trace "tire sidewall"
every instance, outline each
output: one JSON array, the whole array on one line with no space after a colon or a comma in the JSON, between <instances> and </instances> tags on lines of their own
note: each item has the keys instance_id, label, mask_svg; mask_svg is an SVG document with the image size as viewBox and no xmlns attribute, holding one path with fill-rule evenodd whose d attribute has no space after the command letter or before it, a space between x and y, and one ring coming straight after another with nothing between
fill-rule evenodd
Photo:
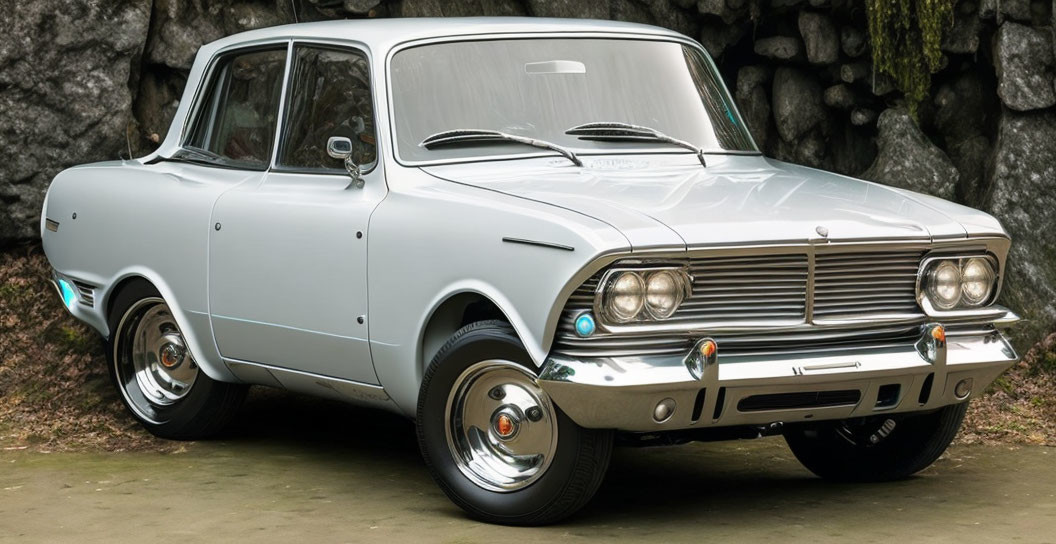
<instances>
[{"instance_id":1,"label":"tire sidewall","mask_svg":"<svg viewBox=\"0 0 1056 544\"><path fill-rule=\"evenodd\" d=\"M156 288L145 281L136 281L122 289L114 298L108 321L110 334L106 342L108 369L111 380L126 408L136 419L153 433L162 436L177 433L193 425L195 420L208 406L211 400L215 396L218 383L208 377L203 370L199 370L191 389L186 396L170 405L155 407L157 417L145 417L130 399L122 383L118 366L121 362L122 352L126 350L127 331L119 330L126 314L137 302L147 298L158 298L164 300ZM125 322L126 328L131 323Z\"/></svg>"},{"instance_id":2,"label":"tire sidewall","mask_svg":"<svg viewBox=\"0 0 1056 544\"><path fill-rule=\"evenodd\" d=\"M457 465L450 450L445 422L449 394L458 378L466 368L478 362L491 359L505 360L518 364L534 375L534 365L523 346L510 329L498 325L474 330L463 335L441 352L434 360L423 383L419 399L417 425L422 454L442 489L455 502L472 513L493 518L515 521L547 508L556 498L560 497L573 477L583 430L555 406L558 434L558 441L553 460L543 475L526 487L510 492L495 492L480 487L463 474Z\"/></svg>"},{"instance_id":3,"label":"tire sidewall","mask_svg":"<svg viewBox=\"0 0 1056 544\"><path fill-rule=\"evenodd\" d=\"M786 434L786 440L795 455L804 466L819 476L836 481L860 481L865 482L897 480L906 478L930 465L938 459L952 441L961 425L967 408L967 402L948 406L933 412L921 414L912 414L901 421L890 436L876 446L854 445L838 435L833 426L825 426L809 434L800 429Z\"/></svg>"}]
</instances>

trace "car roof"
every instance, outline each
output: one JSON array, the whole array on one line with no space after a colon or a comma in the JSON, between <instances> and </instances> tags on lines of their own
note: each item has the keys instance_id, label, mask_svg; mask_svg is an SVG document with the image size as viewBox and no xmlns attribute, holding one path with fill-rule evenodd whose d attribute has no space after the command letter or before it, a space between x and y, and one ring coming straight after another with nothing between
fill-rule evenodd
<instances>
[{"instance_id":1,"label":"car roof","mask_svg":"<svg viewBox=\"0 0 1056 544\"><path fill-rule=\"evenodd\" d=\"M221 49L242 43L262 40L288 38L319 39L347 39L361 42L378 53L404 42L437 37L469 36L487 34L556 33L618 33L654 36L683 36L676 32L651 25L607 20L519 17L453 17L449 18L399 18L344 20L291 24L265 28L235 34L208 44L209 49Z\"/></svg>"}]
</instances>

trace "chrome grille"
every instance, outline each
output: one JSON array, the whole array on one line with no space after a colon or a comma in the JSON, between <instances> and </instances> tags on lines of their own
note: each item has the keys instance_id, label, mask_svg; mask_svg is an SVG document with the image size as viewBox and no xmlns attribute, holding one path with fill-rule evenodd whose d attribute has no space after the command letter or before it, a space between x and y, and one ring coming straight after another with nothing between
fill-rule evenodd
<instances>
[{"instance_id":1,"label":"chrome grille","mask_svg":"<svg viewBox=\"0 0 1056 544\"><path fill-rule=\"evenodd\" d=\"M808 277L806 254L695 259L690 262L690 274L693 279L692 294L667 322L729 322L785 319L790 320L802 320L805 315L805 299Z\"/></svg>"},{"instance_id":2,"label":"chrome grille","mask_svg":"<svg viewBox=\"0 0 1056 544\"><path fill-rule=\"evenodd\" d=\"M600 332L586 339L575 334L574 319L579 313L593 308L595 292L604 270L588 280L570 296L560 320L554 346L555 354L572 357L615 357L684 354L709 330L737 325L747 332L713 334L725 356L772 354L870 348L911 344L920 336L919 323L924 317L915 299L916 275L924 250L902 250L896 251L820 252L814 255L812 324L807 321L807 306L810 271L808 254L790 254L694 258L688 263L693 282L692 294L665 324L682 330L637 331L632 324L617 334ZM836 326L835 320L893 317L897 315L905 324L885 327L853 325Z\"/></svg>"},{"instance_id":3,"label":"chrome grille","mask_svg":"<svg viewBox=\"0 0 1056 544\"><path fill-rule=\"evenodd\" d=\"M817 254L815 258L813 315L815 322L832 319L887 314L921 314L915 295L917 275L923 251L899 251L858 253Z\"/></svg>"}]
</instances>

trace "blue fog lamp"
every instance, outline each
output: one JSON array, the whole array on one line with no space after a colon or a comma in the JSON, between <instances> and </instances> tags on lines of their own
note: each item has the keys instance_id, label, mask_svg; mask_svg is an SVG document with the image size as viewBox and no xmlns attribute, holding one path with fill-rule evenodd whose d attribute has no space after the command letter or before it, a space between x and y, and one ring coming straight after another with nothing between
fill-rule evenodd
<instances>
[{"instance_id":1,"label":"blue fog lamp","mask_svg":"<svg viewBox=\"0 0 1056 544\"><path fill-rule=\"evenodd\" d=\"M593 316L589 313L583 313L576 318L575 323L575 329L577 334L581 337L587 337L592 335L596 329L596 325Z\"/></svg>"},{"instance_id":2,"label":"blue fog lamp","mask_svg":"<svg viewBox=\"0 0 1056 544\"><path fill-rule=\"evenodd\" d=\"M77 299L75 291L69 283L64 279L59 278L58 283L60 292L63 302L69 310L72 308Z\"/></svg>"}]
</instances>

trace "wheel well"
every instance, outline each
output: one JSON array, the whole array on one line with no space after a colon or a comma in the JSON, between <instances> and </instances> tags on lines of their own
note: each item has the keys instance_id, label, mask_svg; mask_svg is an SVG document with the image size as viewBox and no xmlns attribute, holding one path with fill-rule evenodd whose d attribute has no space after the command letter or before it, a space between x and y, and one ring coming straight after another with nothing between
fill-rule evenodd
<instances>
[{"instance_id":1,"label":"wheel well","mask_svg":"<svg viewBox=\"0 0 1056 544\"><path fill-rule=\"evenodd\" d=\"M146 283L153 286L149 280L142 276L133 275L120 280L109 292L103 302L103 310L108 323L112 321L113 316L111 315L113 302L122 291L128 287L138 282Z\"/></svg>"},{"instance_id":2,"label":"wheel well","mask_svg":"<svg viewBox=\"0 0 1056 544\"><path fill-rule=\"evenodd\" d=\"M480 321L489 320L498 320L509 322L508 318L496 304L486 297L478 293L471 293L467 292L455 295L447 299L434 311L427 324L423 334L420 348L419 367L423 372L443 345L456 331L469 324Z\"/></svg>"}]
</instances>

